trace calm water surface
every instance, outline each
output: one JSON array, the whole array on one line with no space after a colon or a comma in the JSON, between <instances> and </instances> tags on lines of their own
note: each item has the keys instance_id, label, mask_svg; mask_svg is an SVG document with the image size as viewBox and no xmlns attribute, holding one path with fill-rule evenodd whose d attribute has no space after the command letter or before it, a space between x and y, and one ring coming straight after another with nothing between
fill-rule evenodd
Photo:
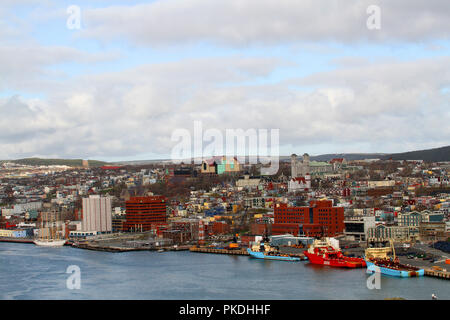
<instances>
[{"instance_id":1,"label":"calm water surface","mask_svg":"<svg viewBox=\"0 0 450 320\"><path fill-rule=\"evenodd\" d=\"M250 258L246 256L236 256L183 252L147 252L110 253L77 249L69 247L55 248L44 248L29 244L18 244L0 243L0 299L174 299L178 300L189 299L373 299L383 299L391 297L402 297L408 299L424 299L429 300L433 292L441 299L450 299L450 281L426 277L406 279L381 276L381 290L368 290L366 283L368 276L365 269L349 270L311 265L307 262L264 261ZM81 290L71 290L66 288L66 281L69 276L66 271L69 265L78 265L81 271Z\"/></svg>"}]
</instances>

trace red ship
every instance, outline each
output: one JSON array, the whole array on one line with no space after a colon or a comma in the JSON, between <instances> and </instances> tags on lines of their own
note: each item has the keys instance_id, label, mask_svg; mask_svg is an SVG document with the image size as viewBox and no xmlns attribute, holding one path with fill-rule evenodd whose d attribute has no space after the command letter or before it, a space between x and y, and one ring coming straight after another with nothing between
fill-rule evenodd
<instances>
[{"instance_id":1,"label":"red ship","mask_svg":"<svg viewBox=\"0 0 450 320\"><path fill-rule=\"evenodd\" d=\"M327 237L323 240L315 240L313 244L304 253L307 257L311 263L315 264L332 266L334 267L357 268L361 268L366 266L364 259L360 258L355 258L344 256L340 250L333 247Z\"/></svg>"}]
</instances>

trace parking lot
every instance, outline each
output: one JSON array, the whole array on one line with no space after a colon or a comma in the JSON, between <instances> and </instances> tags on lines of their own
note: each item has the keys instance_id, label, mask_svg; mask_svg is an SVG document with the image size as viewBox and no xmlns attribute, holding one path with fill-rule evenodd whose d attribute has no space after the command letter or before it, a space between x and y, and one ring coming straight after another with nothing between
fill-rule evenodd
<instances>
[{"instance_id":1,"label":"parking lot","mask_svg":"<svg viewBox=\"0 0 450 320\"><path fill-rule=\"evenodd\" d=\"M445 269L450 270L450 265L446 264L445 260L450 258L450 255L446 253L436 249L430 247L426 244L416 244L412 247L407 249L397 249L397 254L401 262L409 264L420 267L429 268L432 266L439 266Z\"/></svg>"}]
</instances>

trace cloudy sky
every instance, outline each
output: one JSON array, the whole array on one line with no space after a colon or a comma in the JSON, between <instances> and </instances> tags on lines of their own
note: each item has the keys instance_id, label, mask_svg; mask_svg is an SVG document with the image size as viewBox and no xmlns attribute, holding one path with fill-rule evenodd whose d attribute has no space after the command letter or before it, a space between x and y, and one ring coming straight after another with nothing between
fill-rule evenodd
<instances>
[{"instance_id":1,"label":"cloudy sky","mask_svg":"<svg viewBox=\"0 0 450 320\"><path fill-rule=\"evenodd\" d=\"M95 159L111 161L168 158L175 143L170 140L174 130L184 128L192 131L195 120L202 121L204 129L280 129L280 154L360 152L399 152L450 145L450 7L447 0L176 0L137 1L77 0L1 0L0 8L0 160L34 156ZM373 21L373 11L366 11L371 4L380 7L380 29L368 29L367 20ZM71 10L74 4L80 9L80 29L76 28L76 11Z\"/></svg>"}]
</instances>

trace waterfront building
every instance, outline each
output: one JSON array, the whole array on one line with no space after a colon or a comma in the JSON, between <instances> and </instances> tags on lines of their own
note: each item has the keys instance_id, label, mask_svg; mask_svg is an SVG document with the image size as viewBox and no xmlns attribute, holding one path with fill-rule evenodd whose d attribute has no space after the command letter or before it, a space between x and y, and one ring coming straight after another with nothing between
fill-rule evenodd
<instances>
[{"instance_id":1,"label":"waterfront building","mask_svg":"<svg viewBox=\"0 0 450 320\"><path fill-rule=\"evenodd\" d=\"M89 237L94 237L100 235L100 232L96 231L70 231L69 234L69 238L72 239L81 239L79 238L85 239Z\"/></svg>"},{"instance_id":2,"label":"waterfront building","mask_svg":"<svg viewBox=\"0 0 450 320\"><path fill-rule=\"evenodd\" d=\"M13 237L13 234L14 230L8 229L0 229L0 237Z\"/></svg>"},{"instance_id":3,"label":"waterfront building","mask_svg":"<svg viewBox=\"0 0 450 320\"><path fill-rule=\"evenodd\" d=\"M31 237L33 234L33 230L31 229L0 229L0 237L7 237L20 238Z\"/></svg>"},{"instance_id":4,"label":"waterfront building","mask_svg":"<svg viewBox=\"0 0 450 320\"><path fill-rule=\"evenodd\" d=\"M266 232L270 234L271 232L271 224L263 222L255 222L250 224L250 234L253 235L257 235L261 236L266 234Z\"/></svg>"},{"instance_id":5,"label":"waterfront building","mask_svg":"<svg viewBox=\"0 0 450 320\"><path fill-rule=\"evenodd\" d=\"M279 203L275 205L274 212L274 223L272 226L272 235L278 235L288 233L296 236L305 234L304 235L312 237L331 236L329 237L344 233L344 207L333 207L331 200L322 200L320 201L310 201L309 207L299 207L289 206L284 203Z\"/></svg>"},{"instance_id":6,"label":"waterfront building","mask_svg":"<svg viewBox=\"0 0 450 320\"><path fill-rule=\"evenodd\" d=\"M420 212L416 211L411 211L413 212L402 212L398 214L398 226L403 227L413 227L418 228L420 223L422 220L422 215Z\"/></svg>"},{"instance_id":7,"label":"waterfront building","mask_svg":"<svg viewBox=\"0 0 450 320\"><path fill-rule=\"evenodd\" d=\"M165 224L167 220L166 210L167 206L167 199L163 196L145 196L143 197L131 197L130 200L126 201L126 220L123 226L123 231L150 231L155 225Z\"/></svg>"},{"instance_id":8,"label":"waterfront building","mask_svg":"<svg viewBox=\"0 0 450 320\"><path fill-rule=\"evenodd\" d=\"M214 221L208 225L208 233L210 233L214 235L225 234L229 233L231 232L231 228L229 224L224 221Z\"/></svg>"},{"instance_id":9,"label":"waterfront building","mask_svg":"<svg viewBox=\"0 0 450 320\"><path fill-rule=\"evenodd\" d=\"M314 242L314 238L310 237L295 237L291 235L287 234L284 235L270 236L270 244L276 246L280 246L285 245L289 246L294 245L298 245L302 244L306 247Z\"/></svg>"},{"instance_id":10,"label":"waterfront building","mask_svg":"<svg viewBox=\"0 0 450 320\"><path fill-rule=\"evenodd\" d=\"M91 195L87 198L83 198L82 203L83 212L82 227L82 231L95 231L105 233L111 232L112 230L111 197L106 197L98 195Z\"/></svg>"},{"instance_id":11,"label":"waterfront building","mask_svg":"<svg viewBox=\"0 0 450 320\"><path fill-rule=\"evenodd\" d=\"M445 216L444 212L440 211L436 211L432 212L427 210L421 212L422 218L422 222L441 222L443 221Z\"/></svg>"},{"instance_id":12,"label":"waterfront building","mask_svg":"<svg viewBox=\"0 0 450 320\"><path fill-rule=\"evenodd\" d=\"M420 240L425 241L429 241L444 240L447 238L446 231L446 223L444 222L421 222L420 226L419 227L419 232Z\"/></svg>"},{"instance_id":13,"label":"waterfront building","mask_svg":"<svg viewBox=\"0 0 450 320\"><path fill-rule=\"evenodd\" d=\"M114 215L112 219L112 231L115 232L122 232L124 228L124 224L126 220L126 216L124 215Z\"/></svg>"},{"instance_id":14,"label":"waterfront building","mask_svg":"<svg viewBox=\"0 0 450 320\"><path fill-rule=\"evenodd\" d=\"M364 241L367 239L368 229L376 226L375 216L364 216L359 218L349 219L344 221L345 229L344 235L349 236L353 236L357 240Z\"/></svg>"},{"instance_id":15,"label":"waterfront building","mask_svg":"<svg viewBox=\"0 0 450 320\"><path fill-rule=\"evenodd\" d=\"M429 211L425 210L420 212L418 211L406 212L402 212L398 214L398 226L403 227L408 227L410 230L410 234L415 238L419 238L420 228L421 224L426 223L438 223L442 222L444 218L444 214L438 211L434 212ZM420 237L424 237L429 233L425 232L422 236L421 234ZM440 227L437 228L440 230Z\"/></svg>"},{"instance_id":16,"label":"waterfront building","mask_svg":"<svg viewBox=\"0 0 450 320\"><path fill-rule=\"evenodd\" d=\"M416 239L416 234L411 234L411 230L409 227L393 226L388 226L381 224L367 230L367 238L372 239L387 240L391 239L395 241L408 241Z\"/></svg>"}]
</instances>

